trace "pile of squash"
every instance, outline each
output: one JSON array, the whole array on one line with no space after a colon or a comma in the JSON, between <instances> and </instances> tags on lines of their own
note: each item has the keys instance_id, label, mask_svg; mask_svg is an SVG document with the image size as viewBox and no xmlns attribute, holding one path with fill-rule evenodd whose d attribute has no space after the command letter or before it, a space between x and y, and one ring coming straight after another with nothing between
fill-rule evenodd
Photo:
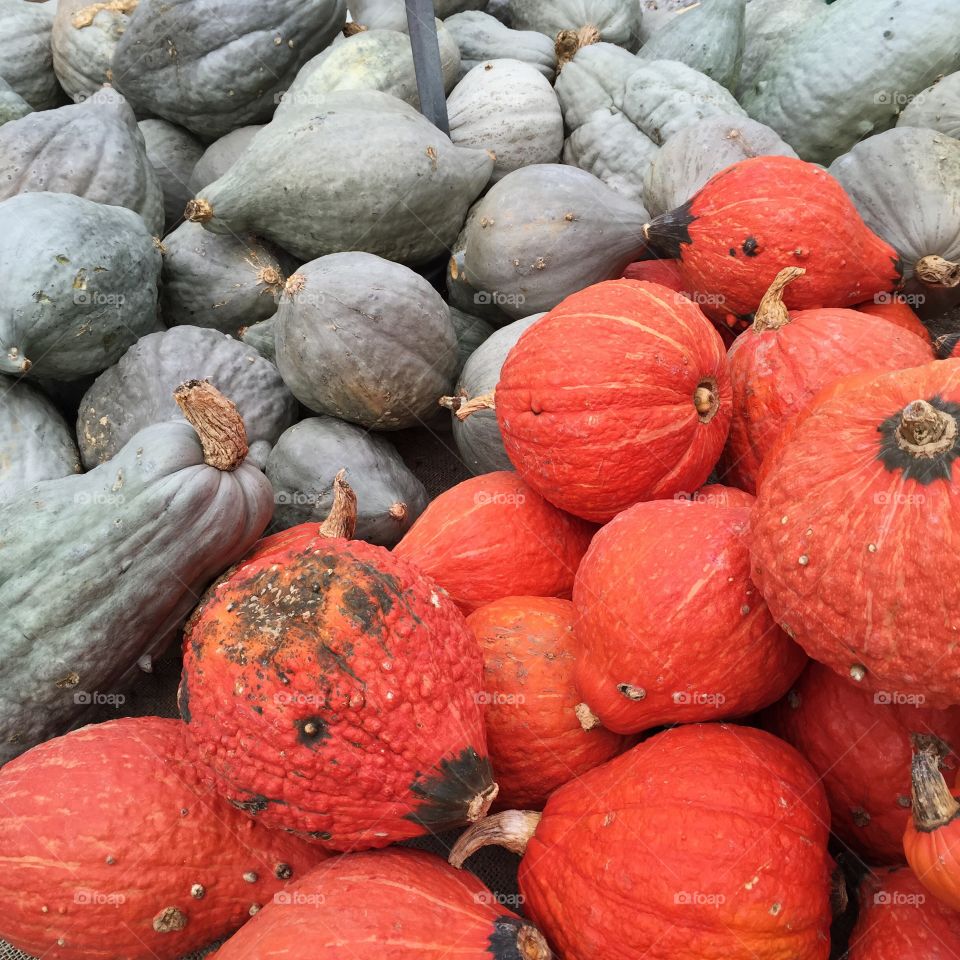
<instances>
[{"instance_id":1,"label":"pile of squash","mask_svg":"<svg viewBox=\"0 0 960 960\"><path fill-rule=\"evenodd\" d=\"M0 710L0 955L68 960L173 960L215 949L216 960L639 960L940 960L960 956L960 12L956 0L444 0L429 5L394 0L0 0ZM162 657L181 668L177 717L127 716L126 696ZM516 854L519 896L507 900L463 867L492 844ZM461 479L431 499L411 445L429 438L458 461ZM431 83L444 86L448 130L420 112ZM424 35L433 57L413 57Z\"/></svg>"}]
</instances>

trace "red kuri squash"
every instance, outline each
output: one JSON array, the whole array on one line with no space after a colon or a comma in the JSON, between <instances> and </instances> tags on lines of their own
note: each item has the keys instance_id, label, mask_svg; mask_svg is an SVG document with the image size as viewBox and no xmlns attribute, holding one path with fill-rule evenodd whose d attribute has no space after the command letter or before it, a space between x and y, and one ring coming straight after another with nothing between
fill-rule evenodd
<instances>
[{"instance_id":1,"label":"red kuri squash","mask_svg":"<svg viewBox=\"0 0 960 960\"><path fill-rule=\"evenodd\" d=\"M902 266L895 249L869 230L842 186L822 168L788 156L760 156L733 164L711 178L689 202L656 218L644 228L648 240L665 256L679 259L690 289L720 296L720 309L746 319L755 309L779 269L786 265L804 266L808 272L786 295L790 309L856 305L881 292L892 291L902 280Z\"/></svg>"},{"instance_id":2,"label":"red kuri squash","mask_svg":"<svg viewBox=\"0 0 960 960\"><path fill-rule=\"evenodd\" d=\"M289 830L335 850L378 847L482 817L495 795L478 696L482 682L482 658L463 617L447 595L411 564L382 548L349 539L356 505L340 473L332 515L323 525L303 524L261 541L252 552L210 588L185 629L180 705L193 753L221 794L267 826Z\"/></svg>"},{"instance_id":3,"label":"red kuri squash","mask_svg":"<svg viewBox=\"0 0 960 960\"><path fill-rule=\"evenodd\" d=\"M465 480L435 498L394 549L395 554L414 564L444 588L464 613L510 595L551 596L570 598L575 572L596 528L554 507L514 472L500 471Z\"/></svg>"},{"instance_id":4,"label":"red kuri squash","mask_svg":"<svg viewBox=\"0 0 960 960\"><path fill-rule=\"evenodd\" d=\"M868 372L844 378L824 390L805 413L797 417L768 456L753 517L752 574L777 621L806 649L809 655L870 690L923 695L927 706L942 707L960 702L960 578L957 573L960 544L957 505L960 500L958 421L960 414L960 361L950 359L891 373Z\"/></svg>"},{"instance_id":5,"label":"red kuri squash","mask_svg":"<svg viewBox=\"0 0 960 960\"><path fill-rule=\"evenodd\" d=\"M576 714L578 699L572 679L575 655L573 603L557 598L509 597L487 605L473 612L466 620L483 650L485 668L484 704L489 755L496 773L499 790L496 806L540 809L554 789L623 751L627 740L600 727L584 730Z\"/></svg>"},{"instance_id":6,"label":"red kuri squash","mask_svg":"<svg viewBox=\"0 0 960 960\"><path fill-rule=\"evenodd\" d=\"M659 284L677 292L683 292L686 280L680 267L679 261L668 259L638 261L630 264L624 271L622 279L638 281L647 281Z\"/></svg>"},{"instance_id":7,"label":"red kuri squash","mask_svg":"<svg viewBox=\"0 0 960 960\"><path fill-rule=\"evenodd\" d=\"M705 500L676 500L641 503L623 512L598 532L579 569L573 591L578 649L575 676L578 691L605 728L626 734L639 732L666 723L701 721L743 716L775 701L789 689L807 661L803 651L779 629L749 576L749 535L751 507L720 500L722 488L713 487Z\"/></svg>"},{"instance_id":8,"label":"red kuri squash","mask_svg":"<svg viewBox=\"0 0 960 960\"><path fill-rule=\"evenodd\" d=\"M562 957L613 960L701 960L707 957L733 960L825 960L829 953L831 862L827 849L829 813L823 791L806 762L788 745L765 732L744 727L709 724L677 727L659 734L555 791L541 814L507 810L469 827L450 854L456 866L482 846L498 843L523 854L518 880L526 911Z\"/></svg>"},{"instance_id":9,"label":"red kuri squash","mask_svg":"<svg viewBox=\"0 0 960 960\"><path fill-rule=\"evenodd\" d=\"M540 931L500 904L494 894L472 875L459 872L434 855L418 851L399 849L351 854L329 861L280 894L216 953L216 960L446 960L551 960L552 955Z\"/></svg>"},{"instance_id":10,"label":"red kuri squash","mask_svg":"<svg viewBox=\"0 0 960 960\"><path fill-rule=\"evenodd\" d=\"M831 808L833 833L870 863L895 864L903 861L903 832L910 817L911 789L910 780L911 732L924 730L935 734L952 747L960 749L960 707L941 711L926 708L914 698L901 696L891 691L872 692L858 688L823 665L812 661L787 696L763 715L763 725L793 745L821 776ZM958 757L952 752L943 762L954 774L958 769Z\"/></svg>"},{"instance_id":11,"label":"red kuri squash","mask_svg":"<svg viewBox=\"0 0 960 960\"><path fill-rule=\"evenodd\" d=\"M859 895L859 916L850 938L846 960L956 960L960 941L960 912L953 910L928 894L909 868L901 867L868 874L861 883Z\"/></svg>"},{"instance_id":12,"label":"red kuri squash","mask_svg":"<svg viewBox=\"0 0 960 960\"><path fill-rule=\"evenodd\" d=\"M803 268L789 267L780 272L760 303L752 327L738 337L728 354L733 397L733 416L723 462L725 480L754 493L758 469L783 428L797 413L801 412L824 386L845 375L874 368L892 370L924 364L934 358L930 342L884 320L855 310L835 308L788 312L783 301L784 289L804 275Z\"/></svg>"},{"instance_id":13,"label":"red kuri squash","mask_svg":"<svg viewBox=\"0 0 960 960\"><path fill-rule=\"evenodd\" d=\"M239 928L259 906L269 902L291 879L295 882L328 856L323 850L283 832L267 830L228 805L200 782L193 764L184 759L183 725L177 720L138 716L89 726L37 746L0 769L0 937L27 953L53 960L151 960L177 957L199 949Z\"/></svg>"},{"instance_id":14,"label":"red kuri squash","mask_svg":"<svg viewBox=\"0 0 960 960\"><path fill-rule=\"evenodd\" d=\"M859 304L854 308L858 311L883 319L915 334L925 341L931 340L929 332L916 313L909 305L905 298L898 294L882 294L867 302Z\"/></svg>"},{"instance_id":15,"label":"red kuri squash","mask_svg":"<svg viewBox=\"0 0 960 960\"><path fill-rule=\"evenodd\" d=\"M729 385L723 343L697 306L681 294L655 283L621 280L601 283L572 295L524 333L503 364L494 404L506 451L521 476L550 502L576 515L603 523L634 503L697 489L707 478L723 447L730 420Z\"/></svg>"}]
</instances>

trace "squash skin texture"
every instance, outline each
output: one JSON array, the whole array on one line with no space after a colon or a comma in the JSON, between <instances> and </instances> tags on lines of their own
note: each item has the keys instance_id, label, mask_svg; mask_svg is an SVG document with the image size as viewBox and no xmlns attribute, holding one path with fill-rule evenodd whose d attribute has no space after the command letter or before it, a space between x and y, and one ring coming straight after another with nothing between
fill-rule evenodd
<instances>
[{"instance_id":1,"label":"squash skin texture","mask_svg":"<svg viewBox=\"0 0 960 960\"><path fill-rule=\"evenodd\" d=\"M63 103L63 96L53 69L51 50L51 33L56 4L32 2L25 0L1 0L0 15L4 23L3 48L0 52L0 75L34 110L41 111L55 107Z\"/></svg>"},{"instance_id":2,"label":"squash skin texture","mask_svg":"<svg viewBox=\"0 0 960 960\"><path fill-rule=\"evenodd\" d=\"M92 725L36 747L0 770L5 815L0 824L0 890L5 902L0 935L25 952L57 960L149 960L186 954L232 932L249 919L252 904L270 903L291 880L298 881L328 855L319 848L279 831L269 831L228 806L200 783L195 770L184 757L181 722L155 717L136 717ZM157 930L153 921L171 908L187 920L181 929ZM251 873L257 877L252 884L244 876Z\"/></svg>"},{"instance_id":3,"label":"squash skin texture","mask_svg":"<svg viewBox=\"0 0 960 960\"><path fill-rule=\"evenodd\" d=\"M900 113L897 122L897 127L917 127L933 129L953 138L960 138L960 70L939 80L911 100Z\"/></svg>"},{"instance_id":4,"label":"squash skin texture","mask_svg":"<svg viewBox=\"0 0 960 960\"><path fill-rule=\"evenodd\" d=\"M554 38L538 32L513 30L489 14L476 10L467 10L444 19L444 25L458 45L461 58L461 78L474 67L487 60L509 57L530 64L552 83L556 74L557 57Z\"/></svg>"},{"instance_id":5,"label":"squash skin texture","mask_svg":"<svg viewBox=\"0 0 960 960\"><path fill-rule=\"evenodd\" d=\"M579 701L573 681L573 668L578 655L578 644L574 637L575 609L570 601L556 598L508 597L475 610L466 620L484 654L484 702L488 744L500 791L494 806L498 809L541 809L555 789L623 751L628 739L603 728L584 730L574 711Z\"/></svg>"},{"instance_id":6,"label":"squash skin texture","mask_svg":"<svg viewBox=\"0 0 960 960\"><path fill-rule=\"evenodd\" d=\"M940 709L960 702L960 656L947 645L947 638L960 628L960 593L947 561L960 553L953 518L960 480L953 447L938 456L920 460L897 447L895 432L907 406L921 399L951 411L960 401L960 360L945 360L891 373L866 372L843 378L822 391L805 413L795 419L770 452L758 480L759 495L753 516L752 575L777 621L813 657L868 690L923 695L928 706Z\"/></svg>"},{"instance_id":7,"label":"squash skin texture","mask_svg":"<svg viewBox=\"0 0 960 960\"><path fill-rule=\"evenodd\" d=\"M721 307L725 312L741 318L753 313L778 271L787 266L804 267L807 273L789 286L783 298L790 309L854 306L876 294L894 290L902 278L902 268L895 249L868 230L841 185L825 171L792 157L764 156L744 160L716 174L686 205L656 218L649 226L649 241L669 256L678 257L693 290L710 292L722 298Z\"/></svg>"},{"instance_id":8,"label":"squash skin texture","mask_svg":"<svg viewBox=\"0 0 960 960\"><path fill-rule=\"evenodd\" d=\"M826 960L829 953L830 859L826 849L829 815L823 791L806 762L789 746L762 731L716 724L681 726L659 734L554 792L519 867L519 883L527 912L563 957L617 960L715 960Z\"/></svg>"},{"instance_id":9,"label":"squash skin texture","mask_svg":"<svg viewBox=\"0 0 960 960\"><path fill-rule=\"evenodd\" d=\"M777 130L804 160L828 164L859 140L892 124L903 100L923 90L932 78L960 69L960 45L957 41L956 5L950 0L923 0L905 5L898 0L850 0L829 6L794 30L757 73L752 88L743 92L742 103L753 118ZM851 39L856 43L855 56L851 48Z\"/></svg>"},{"instance_id":10,"label":"squash skin texture","mask_svg":"<svg viewBox=\"0 0 960 960\"><path fill-rule=\"evenodd\" d=\"M895 295L878 298L874 301L858 304L854 309L860 312L884 319L899 327L915 334L925 340L930 340L930 332L910 306Z\"/></svg>"},{"instance_id":11,"label":"squash skin texture","mask_svg":"<svg viewBox=\"0 0 960 960\"><path fill-rule=\"evenodd\" d=\"M623 734L636 733L662 724L713 720L744 716L781 698L803 669L807 657L776 625L749 575L750 504L744 505L739 490L726 499L723 487L714 486L688 500L662 500L634 505L606 525L595 537L577 573L573 596L579 649L574 678L582 698L606 728ZM672 557L669 566L662 565L664 556Z\"/></svg>"},{"instance_id":12,"label":"squash skin texture","mask_svg":"<svg viewBox=\"0 0 960 960\"><path fill-rule=\"evenodd\" d=\"M494 601L513 595L570 597L576 571L596 528L553 507L514 472L503 471L486 474L464 481L435 498L393 551L421 569L441 586L465 614Z\"/></svg>"},{"instance_id":13,"label":"squash skin texture","mask_svg":"<svg viewBox=\"0 0 960 960\"><path fill-rule=\"evenodd\" d=\"M590 521L604 523L631 504L698 489L706 480L723 447L731 419L730 387L722 341L697 306L684 296L659 285L642 281L619 280L595 285L569 297L523 335L504 363L496 393L496 412L507 453L520 475L550 503ZM701 416L694 404L699 387L709 383L712 408Z\"/></svg>"},{"instance_id":14,"label":"squash skin texture","mask_svg":"<svg viewBox=\"0 0 960 960\"><path fill-rule=\"evenodd\" d=\"M592 26L598 30L602 41L629 47L634 44L639 26L639 11L635 3L625 3L620 0L507 0L506 6L510 23L513 28L523 30L534 30L554 37L563 30L578 30L583 27Z\"/></svg>"},{"instance_id":15,"label":"squash skin texture","mask_svg":"<svg viewBox=\"0 0 960 960\"><path fill-rule=\"evenodd\" d=\"M727 354L733 391L733 417L723 459L723 477L730 483L756 494L758 470L785 426L811 403L820 390L843 376L865 370L897 370L921 365L933 359L931 342L877 317L853 310L841 309L798 310L790 314L790 321L778 329L748 329L736 339Z\"/></svg>"},{"instance_id":16,"label":"squash skin texture","mask_svg":"<svg viewBox=\"0 0 960 960\"><path fill-rule=\"evenodd\" d=\"M185 629L183 670L179 699L191 752L222 796L266 826L288 830L333 850L373 848L465 823L468 801L492 786L481 708L475 695L481 686L482 658L461 614L442 590L410 564L383 549L365 543L322 537L316 524L303 524L262 540L247 557L210 588Z\"/></svg>"},{"instance_id":17,"label":"squash skin texture","mask_svg":"<svg viewBox=\"0 0 960 960\"><path fill-rule=\"evenodd\" d=\"M788 695L763 714L763 727L782 738L804 756L821 778L831 806L831 831L871 864L897 864L903 861L903 833L910 818L911 789L911 731L920 730L934 734L954 749L960 748L960 708L934 710L913 702L896 702L893 692L874 693L857 688L821 664L811 661ZM955 752L944 759L943 768L948 779L957 772L960 762Z\"/></svg>"},{"instance_id":18,"label":"squash skin texture","mask_svg":"<svg viewBox=\"0 0 960 960\"><path fill-rule=\"evenodd\" d=\"M228 473L206 464L196 431L186 422L163 422L141 431L110 461L85 474L37 483L0 507L0 529L5 530L0 555L0 597L9 611L0 628L0 763L84 719L96 705L94 695L122 694L138 672L137 659L161 654L195 603L201 589L227 566L242 557L267 525L273 508L273 495L268 480L249 462ZM36 569L43 569L51 594L37 603Z\"/></svg>"},{"instance_id":19,"label":"squash skin texture","mask_svg":"<svg viewBox=\"0 0 960 960\"><path fill-rule=\"evenodd\" d=\"M73 101L79 102L94 94L103 85L111 82L111 68L116 45L129 23L129 14L137 5L136 0L130 0L96 9L86 0L59 0L54 16L50 41L54 70L62 88Z\"/></svg>"},{"instance_id":20,"label":"squash skin texture","mask_svg":"<svg viewBox=\"0 0 960 960\"><path fill-rule=\"evenodd\" d=\"M522 954L496 946L505 928L520 927L519 917L498 903L494 895L473 875L456 870L434 855L415 850L394 849L372 853L352 853L320 866L270 904L216 953L217 960L387 960L438 960L455 955L463 960L513 960Z\"/></svg>"},{"instance_id":21,"label":"squash skin texture","mask_svg":"<svg viewBox=\"0 0 960 960\"><path fill-rule=\"evenodd\" d=\"M903 867L864 878L860 888L860 914L851 936L848 960L902 960L909 957L921 957L925 960L951 960L956 951L955 946L960 940L960 913L931 897L909 868Z\"/></svg>"},{"instance_id":22,"label":"squash skin texture","mask_svg":"<svg viewBox=\"0 0 960 960\"><path fill-rule=\"evenodd\" d=\"M161 189L164 208L164 233L171 231L180 223L185 205L193 195L188 186L189 179L196 164L205 151L199 140L187 131L167 121L156 119L139 121L138 127L144 139L147 158L156 173Z\"/></svg>"}]
</instances>

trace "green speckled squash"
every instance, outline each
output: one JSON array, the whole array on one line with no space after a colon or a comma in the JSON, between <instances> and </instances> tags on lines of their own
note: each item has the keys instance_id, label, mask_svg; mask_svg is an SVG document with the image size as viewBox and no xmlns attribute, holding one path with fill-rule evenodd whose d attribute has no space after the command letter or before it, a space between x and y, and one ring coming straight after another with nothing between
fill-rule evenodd
<instances>
[{"instance_id":1,"label":"green speckled squash","mask_svg":"<svg viewBox=\"0 0 960 960\"><path fill-rule=\"evenodd\" d=\"M276 352L275 347L275 338L276 316L275 314L269 318L247 327L241 328L237 336L246 344L252 347L266 359L275 363Z\"/></svg>"},{"instance_id":2,"label":"green speckled squash","mask_svg":"<svg viewBox=\"0 0 960 960\"><path fill-rule=\"evenodd\" d=\"M535 30L553 37L562 31L577 31L590 28L599 35L600 40L632 48L636 42L638 26L638 9L634 3L623 0L508 0L506 7L510 23L514 28L524 30Z\"/></svg>"},{"instance_id":3,"label":"green speckled squash","mask_svg":"<svg viewBox=\"0 0 960 960\"><path fill-rule=\"evenodd\" d=\"M204 152L201 143L189 132L167 121L158 119L148 119L137 123L145 143L147 158L156 173L162 192L165 219L164 230L169 231L181 222L185 205L193 195L188 186L189 180L195 166Z\"/></svg>"},{"instance_id":4,"label":"green speckled squash","mask_svg":"<svg viewBox=\"0 0 960 960\"><path fill-rule=\"evenodd\" d=\"M51 43L54 70L61 85L71 99L79 101L92 95L103 85L111 82L113 55L118 42L129 23L130 15L137 7L137 0L114 0L104 3L92 3L87 0L58 0L52 28Z\"/></svg>"},{"instance_id":5,"label":"green speckled squash","mask_svg":"<svg viewBox=\"0 0 960 960\"><path fill-rule=\"evenodd\" d=\"M7 82L0 77L0 126L8 122L19 119L31 112L32 108Z\"/></svg>"},{"instance_id":6,"label":"green speckled squash","mask_svg":"<svg viewBox=\"0 0 960 960\"><path fill-rule=\"evenodd\" d=\"M639 11L639 23L638 32L641 43L646 44L656 32L662 29L673 19L678 15L697 5L700 0L636 0Z\"/></svg>"},{"instance_id":7,"label":"green speckled squash","mask_svg":"<svg viewBox=\"0 0 960 960\"><path fill-rule=\"evenodd\" d=\"M580 127L596 110L614 108L620 101L624 84L640 64L637 58L626 50L612 43L597 43L581 47L569 62L564 64L555 81L555 88L562 110L567 129L573 131Z\"/></svg>"},{"instance_id":8,"label":"green speckled squash","mask_svg":"<svg viewBox=\"0 0 960 960\"><path fill-rule=\"evenodd\" d=\"M0 202L0 372L69 380L101 371L116 361L133 342L153 329L156 321L157 286L161 264L161 254L139 215L123 207L105 205L67 193L24 193Z\"/></svg>"},{"instance_id":9,"label":"green speckled squash","mask_svg":"<svg viewBox=\"0 0 960 960\"><path fill-rule=\"evenodd\" d=\"M349 7L354 21L369 29L389 29L407 32L407 17L404 0L350 0ZM486 0L434 0L433 6L437 18L444 19L464 11L481 9L485 6Z\"/></svg>"},{"instance_id":10,"label":"green speckled squash","mask_svg":"<svg viewBox=\"0 0 960 960\"><path fill-rule=\"evenodd\" d=\"M51 35L56 2L30 2L26 0L0 0L0 24L2 28L2 43L0 47L0 76L35 110L45 110L57 106L65 100L53 69L51 49Z\"/></svg>"},{"instance_id":11,"label":"green speckled squash","mask_svg":"<svg viewBox=\"0 0 960 960\"><path fill-rule=\"evenodd\" d=\"M464 312L451 306L450 311L451 320L457 336L458 352L457 364L454 375L455 380L459 377L462 370L469 357L494 333L496 328L488 321Z\"/></svg>"},{"instance_id":12,"label":"green speckled squash","mask_svg":"<svg viewBox=\"0 0 960 960\"><path fill-rule=\"evenodd\" d=\"M451 307L487 320L497 328L509 323L511 319L489 295L481 292L471 285L466 276L465 259L466 244L470 226L475 218L479 203L472 206L468 212L464 225L452 247L446 273L446 285L447 299Z\"/></svg>"},{"instance_id":13,"label":"green speckled squash","mask_svg":"<svg viewBox=\"0 0 960 960\"><path fill-rule=\"evenodd\" d=\"M488 13L475 10L456 14L446 19L444 25L459 46L461 61L461 77L478 64L489 60L511 58L529 64L542 73L547 80L553 81L556 72L557 58L554 39L536 31L513 30Z\"/></svg>"},{"instance_id":14,"label":"green speckled squash","mask_svg":"<svg viewBox=\"0 0 960 960\"><path fill-rule=\"evenodd\" d=\"M262 125L248 125L236 129L211 143L197 162L189 179L188 186L191 196L196 195L208 185L223 176L249 145L253 138L263 127Z\"/></svg>"},{"instance_id":15,"label":"green speckled squash","mask_svg":"<svg viewBox=\"0 0 960 960\"><path fill-rule=\"evenodd\" d=\"M919 127L932 129L951 137L960 138L960 70L941 79L915 96L902 110L897 121L897 127Z\"/></svg>"}]
</instances>

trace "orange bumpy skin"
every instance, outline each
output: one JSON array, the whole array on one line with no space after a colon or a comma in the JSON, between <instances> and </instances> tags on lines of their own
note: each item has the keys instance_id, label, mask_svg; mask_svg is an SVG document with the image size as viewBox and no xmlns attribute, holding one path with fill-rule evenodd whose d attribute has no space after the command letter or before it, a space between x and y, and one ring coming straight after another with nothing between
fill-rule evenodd
<instances>
[{"instance_id":1,"label":"orange bumpy skin","mask_svg":"<svg viewBox=\"0 0 960 960\"><path fill-rule=\"evenodd\" d=\"M509 597L476 610L467 620L484 654L484 702L488 745L499 788L496 806L502 808L540 809L554 789L623 751L627 739L600 727L585 730L575 712L579 700L572 679L577 646L573 637L574 607L570 601L552 598Z\"/></svg>"},{"instance_id":2,"label":"orange bumpy skin","mask_svg":"<svg viewBox=\"0 0 960 960\"><path fill-rule=\"evenodd\" d=\"M703 489L696 500L657 501L636 505L615 518L597 534L579 570L574 590L578 655L574 678L582 698L608 729L634 734L661 724L720 719L748 714L782 697L803 668L807 657L777 626L749 575L750 505L743 505L744 493L714 486Z\"/></svg>"},{"instance_id":3,"label":"orange bumpy skin","mask_svg":"<svg viewBox=\"0 0 960 960\"><path fill-rule=\"evenodd\" d=\"M960 478L955 461L960 449L955 439L960 408L960 361L950 360L887 374L866 373L845 378L824 390L805 414L794 420L769 455L760 476L758 501L753 515L752 574L777 621L805 648L809 655L872 691L924 696L925 706L942 707L960 702L960 588L955 562L960 554L960 526L956 523ZM913 436L915 453L903 446Z\"/></svg>"},{"instance_id":4,"label":"orange bumpy skin","mask_svg":"<svg viewBox=\"0 0 960 960\"><path fill-rule=\"evenodd\" d=\"M463 960L549 960L541 937L532 927L502 905L481 882L468 873L458 871L434 855L419 851L397 850L350 854L330 861L279 896L217 952L217 960L375 960L440 960L454 956Z\"/></svg>"},{"instance_id":5,"label":"orange bumpy skin","mask_svg":"<svg viewBox=\"0 0 960 960\"><path fill-rule=\"evenodd\" d=\"M570 296L523 334L505 361L496 393L496 411L507 454L522 477L551 503L594 522L605 522L633 503L695 490L705 482L724 445L731 415L729 379L722 340L694 302L662 285L643 281L619 280L598 284Z\"/></svg>"},{"instance_id":6,"label":"orange bumpy skin","mask_svg":"<svg viewBox=\"0 0 960 960\"><path fill-rule=\"evenodd\" d=\"M785 960L825 960L829 953L831 861L826 848L830 817L825 796L808 764L789 746L760 730L710 724L678 727L655 736L553 793L520 864L519 881L527 912L566 960L637 960Z\"/></svg>"},{"instance_id":7,"label":"orange bumpy skin","mask_svg":"<svg viewBox=\"0 0 960 960\"><path fill-rule=\"evenodd\" d=\"M322 849L281 831L270 831L229 806L200 783L193 765L183 758L183 725L177 720L143 717L122 719L86 727L33 748L0 769L0 898L0 937L28 954L55 960L151 960L188 954L234 931L291 881L296 882L328 855Z\"/></svg>"},{"instance_id":8,"label":"orange bumpy skin","mask_svg":"<svg viewBox=\"0 0 960 960\"><path fill-rule=\"evenodd\" d=\"M948 907L929 895L907 867L866 876L860 888L858 921L851 935L848 960L907 960L911 957L926 960L955 960L960 939L960 913Z\"/></svg>"},{"instance_id":9,"label":"orange bumpy skin","mask_svg":"<svg viewBox=\"0 0 960 960\"><path fill-rule=\"evenodd\" d=\"M764 726L793 745L821 776L831 807L833 832L870 863L893 864L903 862L903 834L910 817L911 793L910 763L911 755L910 733L918 731L934 734L953 748L960 747L960 708L934 710L888 691L880 694L858 688L823 665L812 661L788 695L763 716ZM956 772L959 758L953 753L944 760L944 769Z\"/></svg>"},{"instance_id":10,"label":"orange bumpy skin","mask_svg":"<svg viewBox=\"0 0 960 960\"><path fill-rule=\"evenodd\" d=\"M872 300L865 303L859 304L855 307L857 311L881 318L915 334L925 341L930 341L930 333L913 309L896 294L877 298L878 302Z\"/></svg>"},{"instance_id":11,"label":"orange bumpy skin","mask_svg":"<svg viewBox=\"0 0 960 960\"><path fill-rule=\"evenodd\" d=\"M765 156L739 161L714 176L686 205L655 219L649 226L650 239L661 251L679 258L690 289L715 295L724 311L743 318L752 314L779 269L788 266L805 267L807 275L792 285L785 298L790 309L854 306L878 293L892 291L901 280L902 268L896 250L868 229L843 187L827 171L793 157Z\"/></svg>"},{"instance_id":12,"label":"orange bumpy skin","mask_svg":"<svg viewBox=\"0 0 960 960\"><path fill-rule=\"evenodd\" d=\"M517 595L570 597L576 570L596 528L555 508L512 471L497 471L461 482L432 501L394 550L440 584L465 614L505 596Z\"/></svg>"},{"instance_id":13,"label":"orange bumpy skin","mask_svg":"<svg viewBox=\"0 0 960 960\"><path fill-rule=\"evenodd\" d=\"M186 627L180 701L193 749L223 796L267 825L292 830L336 850L378 846L466 822L471 800L493 792L480 703L482 660L464 619L448 596L410 564L381 548L359 542L319 537L316 524L305 524L262 541L252 553L211 588Z\"/></svg>"}]
</instances>

